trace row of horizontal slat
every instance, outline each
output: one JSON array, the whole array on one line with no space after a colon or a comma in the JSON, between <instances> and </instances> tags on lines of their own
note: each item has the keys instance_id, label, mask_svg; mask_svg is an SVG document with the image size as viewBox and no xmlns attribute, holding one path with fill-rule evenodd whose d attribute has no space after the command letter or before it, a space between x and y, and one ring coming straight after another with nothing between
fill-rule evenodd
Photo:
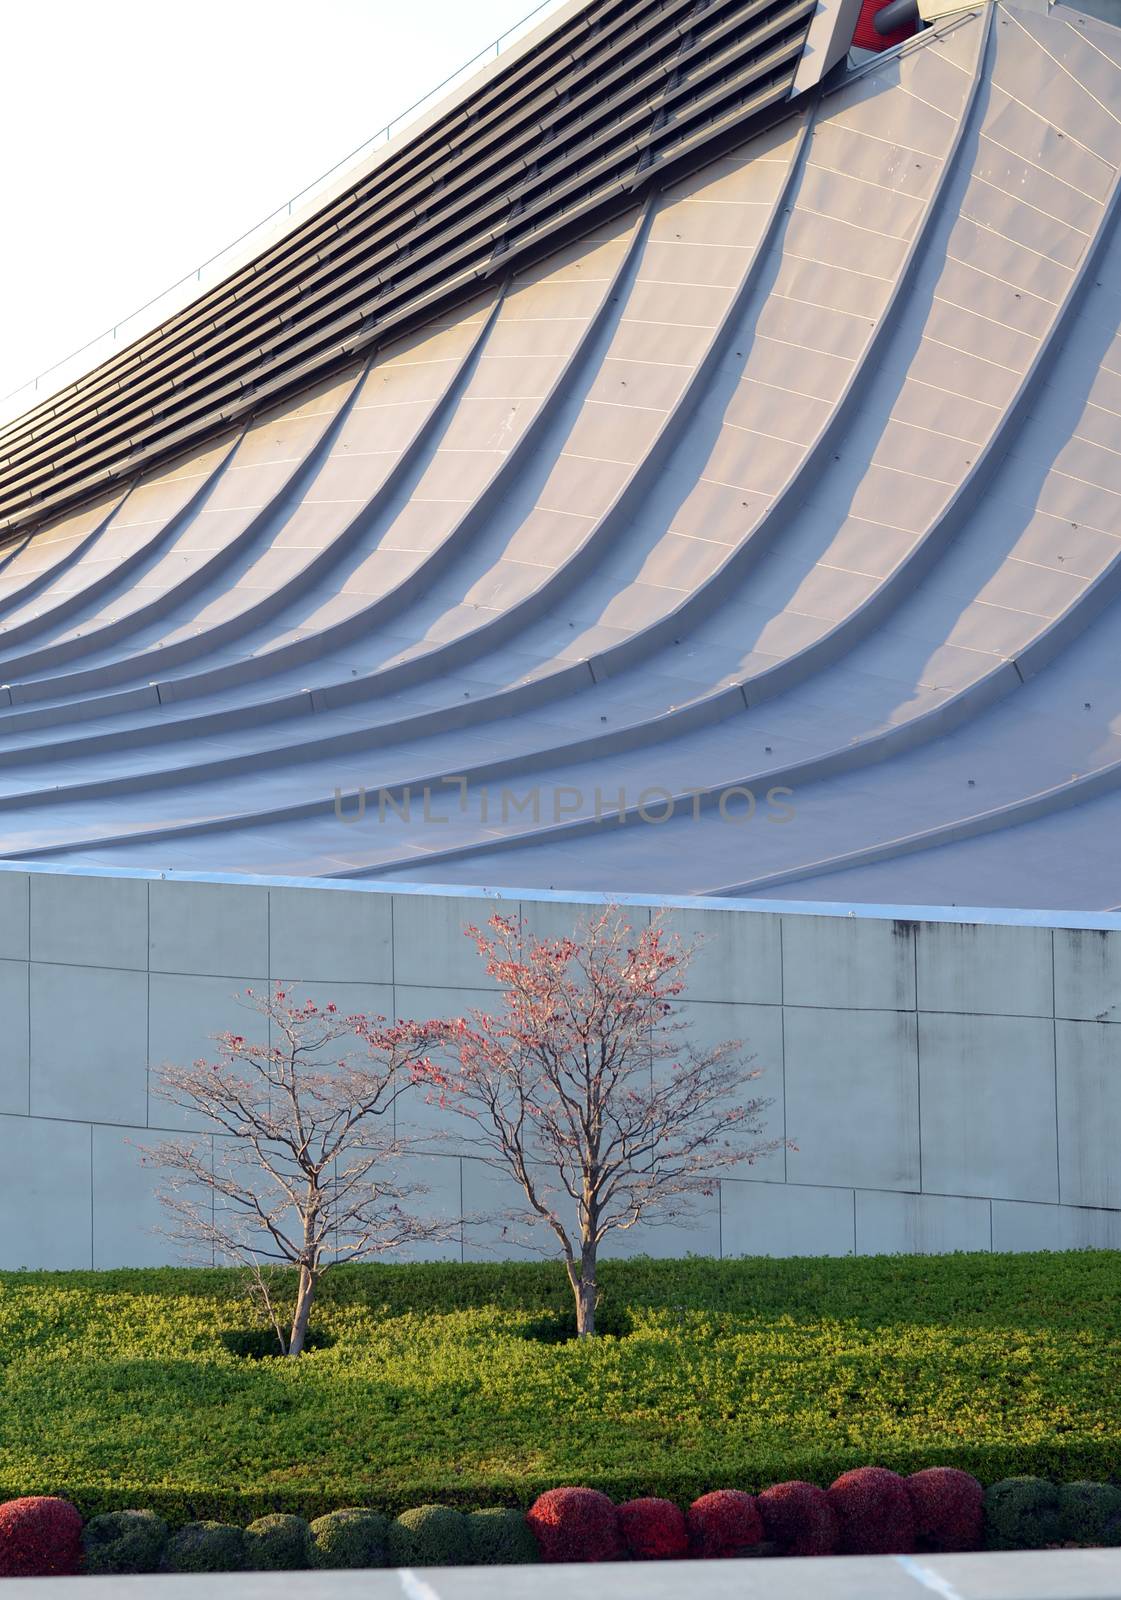
<instances>
[{"instance_id":1,"label":"row of horizontal slat","mask_svg":"<svg viewBox=\"0 0 1121 1600\"><path fill-rule=\"evenodd\" d=\"M629 203L638 187L788 96L816 0L596 0L494 77L311 218L163 325L0 432L0 540L43 523L293 393L554 243L589 218Z\"/></svg>"}]
</instances>

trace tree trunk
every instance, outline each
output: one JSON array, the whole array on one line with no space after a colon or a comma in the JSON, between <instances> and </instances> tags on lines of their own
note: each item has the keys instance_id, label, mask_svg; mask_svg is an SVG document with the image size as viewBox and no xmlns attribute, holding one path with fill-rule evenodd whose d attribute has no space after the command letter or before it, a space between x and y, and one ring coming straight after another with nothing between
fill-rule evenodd
<instances>
[{"instance_id":1,"label":"tree trunk","mask_svg":"<svg viewBox=\"0 0 1121 1600\"><path fill-rule=\"evenodd\" d=\"M297 1357L303 1352L310 1312L316 1288L316 1278L306 1265L301 1265L299 1272L299 1281L296 1307L290 1336L288 1352L289 1357Z\"/></svg>"},{"instance_id":2,"label":"tree trunk","mask_svg":"<svg viewBox=\"0 0 1121 1600\"><path fill-rule=\"evenodd\" d=\"M586 1246L582 1252L579 1279L574 1285L578 1337L582 1339L595 1336L595 1319L598 1291L596 1280L596 1254L594 1248Z\"/></svg>"}]
</instances>

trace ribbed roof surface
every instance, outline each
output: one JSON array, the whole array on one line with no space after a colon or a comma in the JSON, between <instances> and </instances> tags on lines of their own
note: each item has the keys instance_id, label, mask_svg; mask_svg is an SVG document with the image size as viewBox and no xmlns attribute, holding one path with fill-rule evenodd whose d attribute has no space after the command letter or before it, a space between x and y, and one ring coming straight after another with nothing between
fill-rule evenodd
<instances>
[{"instance_id":1,"label":"ribbed roof surface","mask_svg":"<svg viewBox=\"0 0 1121 1600\"><path fill-rule=\"evenodd\" d=\"M1109 907L1121 904L1121 258L1116 192L1121 150L1121 30L1063 9L1001 3L948 21L648 200L281 408L39 533L0 562L0 828L7 857L309 875L355 874L434 882L913 903Z\"/></svg>"}]
</instances>

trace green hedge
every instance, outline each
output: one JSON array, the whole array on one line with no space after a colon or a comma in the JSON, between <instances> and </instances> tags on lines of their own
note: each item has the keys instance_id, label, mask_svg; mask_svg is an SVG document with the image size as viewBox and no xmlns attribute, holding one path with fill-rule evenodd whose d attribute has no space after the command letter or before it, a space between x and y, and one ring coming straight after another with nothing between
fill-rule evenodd
<instances>
[{"instance_id":1,"label":"green hedge","mask_svg":"<svg viewBox=\"0 0 1121 1600\"><path fill-rule=\"evenodd\" d=\"M486 1565L529 1564L540 1560L537 1545L523 1512L508 1508L488 1508L468 1513L466 1517L471 1564Z\"/></svg>"},{"instance_id":2,"label":"green hedge","mask_svg":"<svg viewBox=\"0 0 1121 1600\"><path fill-rule=\"evenodd\" d=\"M246 1563L249 1570L262 1571L302 1570L310 1566L312 1538L308 1523L300 1516L274 1513L255 1520L245 1529L245 1547Z\"/></svg>"},{"instance_id":3,"label":"green hedge","mask_svg":"<svg viewBox=\"0 0 1121 1600\"><path fill-rule=\"evenodd\" d=\"M310 1525L309 1565L319 1568L372 1568L386 1566L388 1559L388 1518L367 1508L349 1507L320 1515Z\"/></svg>"},{"instance_id":4,"label":"green hedge","mask_svg":"<svg viewBox=\"0 0 1121 1600\"><path fill-rule=\"evenodd\" d=\"M245 1532L241 1527L205 1520L187 1524L171 1535L163 1551L160 1566L160 1572L181 1574L218 1573L244 1570L247 1563Z\"/></svg>"},{"instance_id":5,"label":"green hedge","mask_svg":"<svg viewBox=\"0 0 1121 1600\"><path fill-rule=\"evenodd\" d=\"M161 1572L290 1571L307 1569L529 1564L541 1559L526 1513L499 1507L464 1513L443 1505L424 1505L407 1510L391 1522L367 1508L343 1508L309 1523L297 1516L269 1515L244 1529L209 1521L192 1523L174 1533L148 1510L132 1510L95 1517L81 1532L85 1572L95 1575ZM1088 1481L1054 1483L1030 1476L1000 1481L984 1490L983 1547L994 1550L1039 1549L1064 1543L1098 1547L1121 1547L1121 1488ZM585 1540L590 1531L593 1544L602 1550L601 1530L589 1528L577 1511L569 1529L569 1560L596 1559ZM974 1548L968 1518L957 1527L963 1543L938 1543L938 1549ZM773 1554L773 1547L758 1546L756 1554Z\"/></svg>"},{"instance_id":6,"label":"green hedge","mask_svg":"<svg viewBox=\"0 0 1121 1600\"><path fill-rule=\"evenodd\" d=\"M604 1263L605 1310L625 1333L584 1344L544 1342L541 1325L568 1308L568 1288L559 1266L538 1263L344 1268L327 1275L313 1322L325 1344L296 1362L235 1356L225 1339L253 1326L236 1273L194 1270L0 1274L0 1372L6 1408L0 1439L0 1497L58 1492L88 1516L145 1505L174 1525L209 1521L244 1525L275 1512L314 1518L351 1504L392 1516L427 1503L462 1511L527 1505L545 1488L581 1483L622 1500L652 1493L686 1504L716 1483L753 1490L796 1477L824 1483L870 1460L904 1473L935 1464L963 1467L986 1483L1029 1476L1060 1480L1121 1478L1121 1392L1116 1384L1115 1255L1106 1251L1039 1255Z\"/></svg>"},{"instance_id":7,"label":"green hedge","mask_svg":"<svg viewBox=\"0 0 1121 1600\"><path fill-rule=\"evenodd\" d=\"M471 1556L468 1522L462 1512L448 1506L429 1504L405 1510L390 1524L388 1539L389 1564L395 1567L468 1564Z\"/></svg>"},{"instance_id":8,"label":"green hedge","mask_svg":"<svg viewBox=\"0 0 1121 1600\"><path fill-rule=\"evenodd\" d=\"M157 1571L169 1534L167 1523L149 1510L128 1509L97 1516L88 1521L82 1531L82 1547L86 1573L92 1575L150 1574Z\"/></svg>"}]
</instances>

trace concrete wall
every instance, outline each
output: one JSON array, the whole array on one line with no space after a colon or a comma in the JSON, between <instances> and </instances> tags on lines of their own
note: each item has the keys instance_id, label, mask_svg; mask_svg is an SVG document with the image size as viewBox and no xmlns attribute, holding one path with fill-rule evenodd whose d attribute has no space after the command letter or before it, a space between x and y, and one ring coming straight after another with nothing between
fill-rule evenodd
<instances>
[{"instance_id":1,"label":"concrete wall","mask_svg":"<svg viewBox=\"0 0 1121 1600\"><path fill-rule=\"evenodd\" d=\"M764 1070L756 1091L774 1098L768 1121L798 1146L724 1179L691 1228L660 1228L624 1235L627 1252L786 1255L1121 1246L1121 1030L1121 918L1103 917L1084 927L1019 913L896 914L778 903L680 900L667 903L674 928L709 940L693 966L686 1004L700 1040L742 1036ZM104 1267L174 1260L172 1248L151 1231L161 1216L135 1145L174 1123L153 1090L152 1068L208 1053L208 1034L252 1021L234 997L250 983L303 980L307 991L347 1008L408 1016L454 1015L486 998L489 984L461 927L499 904L540 932L567 931L588 903L570 895L518 896L369 885L0 866L0 1267ZM454 1145L417 1162L434 1204L462 1216L502 1205L502 1183ZM434 1129L443 1114L418 1099L398 1112L409 1131ZM481 1260L503 1252L485 1232L462 1239L450 1253ZM633 920L645 920L655 902L629 900Z\"/></svg>"}]
</instances>

